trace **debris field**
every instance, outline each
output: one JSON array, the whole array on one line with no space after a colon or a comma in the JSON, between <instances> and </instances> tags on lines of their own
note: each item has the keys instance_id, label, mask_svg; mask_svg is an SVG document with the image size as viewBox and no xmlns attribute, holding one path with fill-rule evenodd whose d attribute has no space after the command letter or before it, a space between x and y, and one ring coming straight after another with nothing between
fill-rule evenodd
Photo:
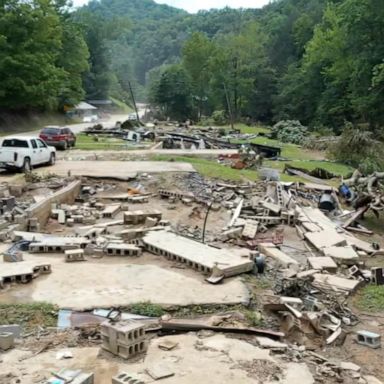
<instances>
[{"instance_id":1,"label":"debris field","mask_svg":"<svg viewBox=\"0 0 384 384\"><path fill-rule=\"evenodd\" d=\"M366 284L382 285L384 281L380 258L384 252L376 235L368 239L368 230L356 222L369 209L366 204L349 211L343 208L346 197L335 188L315 183L290 183L267 181L235 183L205 179L190 167L180 168L178 163L150 172L134 171L125 179L117 161L102 177L91 172L91 166L76 165L72 174L48 175L33 172L24 185L5 183L0 186L0 250L3 256L0 267L0 383L151 383L157 381L168 383L195 383L209 376L212 383L232 382L241 383L378 383L383 379L381 338L382 324L378 319L360 312L353 305L353 296ZM18 324L10 324L1 311L13 305L26 306L44 302L54 308L55 326L45 324L43 317L35 324L23 317ZM185 141L195 145L218 144L200 135L192 139L173 133L165 142L170 146ZM381 200L372 199L370 208L377 209ZM359 181L356 175L349 185Z\"/></svg>"}]
</instances>

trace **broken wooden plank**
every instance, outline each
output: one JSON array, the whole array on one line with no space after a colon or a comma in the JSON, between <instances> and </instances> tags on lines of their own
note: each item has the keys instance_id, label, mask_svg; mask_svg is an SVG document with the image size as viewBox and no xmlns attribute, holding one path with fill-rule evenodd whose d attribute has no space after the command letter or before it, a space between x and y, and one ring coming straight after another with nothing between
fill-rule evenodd
<instances>
[{"instance_id":1,"label":"broken wooden plank","mask_svg":"<svg viewBox=\"0 0 384 384\"><path fill-rule=\"evenodd\" d=\"M232 217L229 223L228 227L232 227L239 216L241 212L243 206L244 200L245 199L241 199L237 207L234 212Z\"/></svg>"},{"instance_id":2,"label":"broken wooden plank","mask_svg":"<svg viewBox=\"0 0 384 384\"><path fill-rule=\"evenodd\" d=\"M374 232L370 230L364 228L354 227L349 226L344 229L346 229L351 232L354 232L369 235L373 235Z\"/></svg>"},{"instance_id":3,"label":"broken wooden plank","mask_svg":"<svg viewBox=\"0 0 384 384\"><path fill-rule=\"evenodd\" d=\"M350 227L351 225L367 211L369 207L367 206L363 206L365 207L361 207L348 219L346 221L342 226L344 228Z\"/></svg>"}]
</instances>

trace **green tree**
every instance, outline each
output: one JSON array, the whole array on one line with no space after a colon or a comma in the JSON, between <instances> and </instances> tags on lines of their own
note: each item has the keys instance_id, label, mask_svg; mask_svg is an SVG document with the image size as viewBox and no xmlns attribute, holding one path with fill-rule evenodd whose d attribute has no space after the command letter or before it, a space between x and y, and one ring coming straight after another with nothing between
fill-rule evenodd
<instances>
[{"instance_id":1,"label":"green tree","mask_svg":"<svg viewBox=\"0 0 384 384\"><path fill-rule=\"evenodd\" d=\"M63 23L62 46L61 53L58 60L58 64L65 72L61 86L59 96L61 105L74 105L84 98L85 94L83 87L82 78L83 74L89 70L89 66L88 62L89 54L88 48L83 36L78 26L73 23L69 18L66 18Z\"/></svg>"},{"instance_id":2,"label":"green tree","mask_svg":"<svg viewBox=\"0 0 384 384\"><path fill-rule=\"evenodd\" d=\"M16 0L6 0L0 6L0 97L0 106L11 109L40 108L57 108L61 85L65 76L65 70L56 65L62 48L62 37L63 31L59 16L50 0L34 0L27 2L20 2Z\"/></svg>"},{"instance_id":3,"label":"green tree","mask_svg":"<svg viewBox=\"0 0 384 384\"><path fill-rule=\"evenodd\" d=\"M194 99L196 103L198 112L197 113L198 119L200 119L203 109L204 103L208 100L209 86L209 82L212 75L211 60L215 53L215 46L203 33L195 32L185 44L182 50L182 63L189 75L192 82L193 92Z\"/></svg>"},{"instance_id":4,"label":"green tree","mask_svg":"<svg viewBox=\"0 0 384 384\"><path fill-rule=\"evenodd\" d=\"M161 107L163 114L173 119L182 120L192 117L192 88L190 79L185 69L180 64L176 64L168 67L163 71L159 79L152 84L151 101L155 104Z\"/></svg>"}]
</instances>

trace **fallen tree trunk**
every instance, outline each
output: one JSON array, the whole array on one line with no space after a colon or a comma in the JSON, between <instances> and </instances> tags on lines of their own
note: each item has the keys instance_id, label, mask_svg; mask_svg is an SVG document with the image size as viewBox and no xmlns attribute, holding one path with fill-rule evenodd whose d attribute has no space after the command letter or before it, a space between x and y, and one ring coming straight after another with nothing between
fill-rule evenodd
<instances>
[{"instance_id":1,"label":"fallen tree trunk","mask_svg":"<svg viewBox=\"0 0 384 384\"><path fill-rule=\"evenodd\" d=\"M174 321L170 321L166 322L161 321L161 331L188 332L196 332L202 330L208 330L217 332L228 333L234 333L251 334L255 335L268 337L274 339L279 339L285 336L284 333L267 330L260 329L256 328L243 328L227 327L211 326L199 323L191 323L193 322L185 323Z\"/></svg>"}]
</instances>

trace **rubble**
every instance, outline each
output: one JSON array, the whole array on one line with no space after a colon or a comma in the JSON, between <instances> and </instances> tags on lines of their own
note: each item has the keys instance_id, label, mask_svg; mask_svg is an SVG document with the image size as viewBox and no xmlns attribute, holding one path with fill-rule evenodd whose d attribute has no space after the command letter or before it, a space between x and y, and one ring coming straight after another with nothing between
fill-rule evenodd
<instances>
[{"instance_id":1,"label":"rubble","mask_svg":"<svg viewBox=\"0 0 384 384\"><path fill-rule=\"evenodd\" d=\"M93 325L88 342L123 359L133 359L128 370L123 366L113 366L104 382L118 383L133 380L138 383L156 380L183 382L180 363L161 360L160 353L180 357L187 346L196 359L212 359L216 350L233 372L219 376L228 382L235 377L241 382L264 379L332 383L336 380L363 380L366 369L359 359L350 362L342 355L336 362L311 352L322 347L326 353L332 355L334 346L350 345L351 337L356 341L354 348L374 351L381 346L381 333L355 330L360 316L348 307L347 298L368 282L384 284L383 267L371 265L383 251L372 241L364 241L358 236L367 231L358 222L368 210L366 205L346 214L333 189L312 178L313 183L253 182L232 183L206 180L193 171L173 176L171 181L145 175L132 182L107 182L100 179L55 178L46 185L41 180L23 189L19 195L0 197L0 236L4 230L4 240L14 245L4 244L0 278L4 302L17 300L46 301L60 306L59 325L78 328ZM154 305L170 312L161 320L151 313ZM148 310L147 316L130 314L139 302ZM235 320L224 311L231 305L242 312ZM203 144L221 148L223 142L208 137ZM78 383L93 379L93 374L80 373ZM59 381L66 377L66 373L52 367ZM21 286L9 289L16 282L33 284L33 289ZM33 353L42 354L54 344L48 343ZM213 311L209 318L196 318L196 313ZM187 139L172 134L173 146ZM38 275L51 272L51 276L32 282ZM9 328L0 327L0 349L2 336ZM157 358L148 358L155 345ZM68 352L76 360L77 354L68 348ZM197 366L186 358L187 363L196 370ZM235 156L220 161L240 160ZM296 368L307 381L295 373ZM24 191L33 191L27 198ZM200 380L195 371L190 374ZM136 175L125 175L125 180Z\"/></svg>"}]
</instances>

